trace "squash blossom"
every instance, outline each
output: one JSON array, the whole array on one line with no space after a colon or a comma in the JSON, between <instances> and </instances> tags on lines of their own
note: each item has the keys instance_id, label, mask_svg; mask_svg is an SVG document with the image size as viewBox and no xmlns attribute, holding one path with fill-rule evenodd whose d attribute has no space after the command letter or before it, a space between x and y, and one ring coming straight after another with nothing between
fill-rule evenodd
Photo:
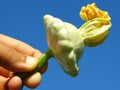
<instances>
[{"instance_id":1,"label":"squash blossom","mask_svg":"<svg viewBox=\"0 0 120 90\"><path fill-rule=\"evenodd\" d=\"M109 30L111 26L111 22L110 21L111 19L108 13L105 11L100 10L95 4L96 3L91 3L93 4L89 4L85 7L82 7L80 13L80 17L86 22L79 28L78 28L70 23L66 22L63 21L50 15L45 15L44 18L44 23L46 31L47 40L49 49L48 50L47 52L42 55L39 59L39 61L38 65L35 70L34 70L30 72L17 73L17 75L21 77L23 80L28 76L37 71L39 71L42 66L47 62L49 58L54 57L55 57L58 62L62 68L64 72L73 77L77 76L79 71L78 62L80 59L80 58L82 55L84 48L85 45L91 47L97 46L101 44L106 38L108 36Z\"/></svg>"},{"instance_id":2,"label":"squash blossom","mask_svg":"<svg viewBox=\"0 0 120 90\"><path fill-rule=\"evenodd\" d=\"M82 7L80 14L81 18L85 20L87 20L87 22L86 22L78 29L73 25L69 23L63 21L57 18L52 17L54 16L46 15L44 17L44 22L46 30L48 45L49 47L52 51L55 57L65 72L70 75L74 77L75 76L78 74L79 69L78 65L78 61L82 55L84 47L84 44L91 47L96 46L100 44L104 41L108 34L110 27L111 27L110 18L107 12L102 11L96 7L95 3L94 3L90 5L87 5L87 7Z\"/></svg>"},{"instance_id":3,"label":"squash blossom","mask_svg":"<svg viewBox=\"0 0 120 90\"><path fill-rule=\"evenodd\" d=\"M86 21L79 29L81 33L82 37L83 35L85 45L91 47L96 46L102 43L106 38L109 32L110 26L111 28L111 23L110 21L111 19L109 15L106 11L103 11L98 8L95 3L91 3L93 4L89 4L85 7L82 7L80 12L79 14L82 19Z\"/></svg>"}]
</instances>

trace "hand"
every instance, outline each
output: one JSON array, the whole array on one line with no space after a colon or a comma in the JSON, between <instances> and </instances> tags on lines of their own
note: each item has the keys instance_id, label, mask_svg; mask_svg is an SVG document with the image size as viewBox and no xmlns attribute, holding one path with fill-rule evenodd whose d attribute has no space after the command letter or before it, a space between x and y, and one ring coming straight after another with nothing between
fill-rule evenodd
<instances>
[{"instance_id":1,"label":"hand","mask_svg":"<svg viewBox=\"0 0 120 90\"><path fill-rule=\"evenodd\" d=\"M37 50L26 44L20 41L4 35L0 34L0 90L21 90L19 89L23 86L21 85L24 84L29 87L32 88L34 88L40 84L41 80L41 74L38 72L35 73L22 82L23 81L19 78L21 77L15 76L14 77L13 72L25 72L33 70L37 65L38 61L37 60L38 57L40 57L41 53ZM43 73L47 68L47 63L41 70L40 72Z\"/></svg>"}]
</instances>

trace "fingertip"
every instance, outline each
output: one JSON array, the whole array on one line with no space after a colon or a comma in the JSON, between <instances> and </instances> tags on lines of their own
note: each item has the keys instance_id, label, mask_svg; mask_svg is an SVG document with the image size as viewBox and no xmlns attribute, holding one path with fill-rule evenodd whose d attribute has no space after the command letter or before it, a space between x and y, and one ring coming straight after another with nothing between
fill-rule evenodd
<instances>
[{"instance_id":1,"label":"fingertip","mask_svg":"<svg viewBox=\"0 0 120 90\"><path fill-rule=\"evenodd\" d=\"M27 55L24 61L24 62L15 63L17 64L15 65L17 69L17 72L26 72L31 71L35 69L37 67L38 61L35 57L28 56Z\"/></svg>"},{"instance_id":2,"label":"fingertip","mask_svg":"<svg viewBox=\"0 0 120 90\"><path fill-rule=\"evenodd\" d=\"M32 75L25 80L24 79L24 83L27 87L32 88L36 88L41 82L41 74L38 72L36 72L36 73Z\"/></svg>"},{"instance_id":3,"label":"fingertip","mask_svg":"<svg viewBox=\"0 0 120 90\"><path fill-rule=\"evenodd\" d=\"M20 89L22 85L22 80L17 76L15 76L11 78L8 82L8 86L9 90L20 90Z\"/></svg>"}]
</instances>

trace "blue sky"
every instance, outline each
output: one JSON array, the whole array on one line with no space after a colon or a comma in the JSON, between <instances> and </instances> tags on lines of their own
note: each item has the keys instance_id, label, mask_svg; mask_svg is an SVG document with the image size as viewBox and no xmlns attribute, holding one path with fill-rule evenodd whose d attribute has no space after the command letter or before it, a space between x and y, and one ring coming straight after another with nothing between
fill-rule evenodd
<instances>
[{"instance_id":1,"label":"blue sky","mask_svg":"<svg viewBox=\"0 0 120 90\"><path fill-rule=\"evenodd\" d=\"M79 12L81 7L93 2L95 2L99 8L106 11L110 14L111 18L112 26L108 37L104 43L97 47L92 48L86 47L85 48L83 55L79 63L80 68L80 72L78 76L75 78L73 78L69 76L64 73L55 59L50 59L48 69L46 73L42 75L42 83L34 90L120 90L120 51L119 53L120 47L120 40L119 42L120 36L119 24L120 18L120 12L119 14L120 6L118 0L115 3L111 0L1 0L0 3L0 33L10 36L23 41L27 43L35 48L39 49L40 51L44 53L47 49L48 48L46 40L46 35L44 26L43 21L43 16L46 14L50 14L63 20L67 22L69 22L79 27L83 24L84 21L79 18ZM31 90L28 88L24 87L24 90Z\"/></svg>"}]
</instances>

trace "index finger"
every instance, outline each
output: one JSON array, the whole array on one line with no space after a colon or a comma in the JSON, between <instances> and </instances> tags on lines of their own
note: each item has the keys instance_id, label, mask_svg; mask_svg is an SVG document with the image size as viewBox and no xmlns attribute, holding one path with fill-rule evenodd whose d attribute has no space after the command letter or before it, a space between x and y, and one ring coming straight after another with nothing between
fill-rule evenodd
<instances>
[{"instance_id":1,"label":"index finger","mask_svg":"<svg viewBox=\"0 0 120 90\"><path fill-rule=\"evenodd\" d=\"M0 43L1 43L5 45L13 48L19 52L27 55L38 57L42 54L37 50L25 43L21 41L15 39L11 37L3 35L4 34L0 34Z\"/></svg>"}]
</instances>

